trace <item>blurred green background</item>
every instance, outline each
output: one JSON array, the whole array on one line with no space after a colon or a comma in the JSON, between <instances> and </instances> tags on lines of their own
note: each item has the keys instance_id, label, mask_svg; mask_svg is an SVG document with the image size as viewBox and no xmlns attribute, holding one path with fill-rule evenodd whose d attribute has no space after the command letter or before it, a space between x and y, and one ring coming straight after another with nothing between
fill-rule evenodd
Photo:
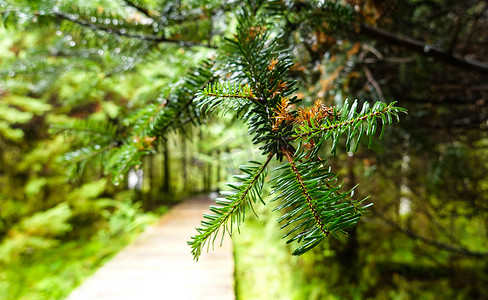
<instances>
[{"instance_id":1,"label":"blurred green background","mask_svg":"<svg viewBox=\"0 0 488 300\"><path fill-rule=\"evenodd\" d=\"M291 249L282 240L271 204L257 211L258 219L250 216L234 239L236 266L236 291L238 299L488 299L488 129L488 4L484 1L417 0L399 1L352 0L348 1L275 1L270 16L285 34L282 42L295 59L290 77L299 81L298 95L306 104L322 98L327 104L340 104L346 99L397 101L410 112L369 149L366 141L356 155L340 152L332 163L334 168L342 169L341 178L348 186L358 185L356 197L369 196L375 206L344 240L331 239L301 257L291 257ZM113 183L100 164L67 164L65 155L80 145L76 136L61 133L59 125L76 121L124 123L130 114L167 98L189 70L204 59L215 56L225 37L231 37L236 25L236 11L242 2L224 1L103 0L77 1L0 1L0 299L61 299L171 206L189 195L220 189L241 163L259 154L247 138L246 129L231 115L207 118L205 124L194 126L190 123L170 133L143 157L141 185L131 189L127 178Z\"/></svg>"}]
</instances>

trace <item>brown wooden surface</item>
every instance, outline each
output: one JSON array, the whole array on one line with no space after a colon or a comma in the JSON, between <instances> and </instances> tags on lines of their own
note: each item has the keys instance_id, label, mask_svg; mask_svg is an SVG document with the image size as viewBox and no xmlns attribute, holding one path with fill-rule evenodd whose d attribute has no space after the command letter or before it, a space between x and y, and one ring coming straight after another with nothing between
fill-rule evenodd
<instances>
[{"instance_id":1,"label":"brown wooden surface","mask_svg":"<svg viewBox=\"0 0 488 300\"><path fill-rule=\"evenodd\" d=\"M186 241L196 233L195 227L199 226L203 212L207 211L210 201L206 198L195 198L178 205L173 208L156 223L139 236L135 242L124 249L89 278L68 297L69 300L75 300L136 299L140 300L153 299L205 299L226 300L235 299L234 292L234 265L231 241L227 237L222 248L216 244L215 250L208 253L204 252L198 262L194 262Z\"/></svg>"}]
</instances>

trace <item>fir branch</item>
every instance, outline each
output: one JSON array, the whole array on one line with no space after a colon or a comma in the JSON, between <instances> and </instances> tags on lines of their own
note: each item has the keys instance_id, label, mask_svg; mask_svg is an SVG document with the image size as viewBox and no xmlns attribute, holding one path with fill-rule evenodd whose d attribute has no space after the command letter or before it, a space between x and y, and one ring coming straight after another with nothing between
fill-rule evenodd
<instances>
[{"instance_id":1,"label":"fir branch","mask_svg":"<svg viewBox=\"0 0 488 300\"><path fill-rule=\"evenodd\" d=\"M123 0L123 1L128 7L132 7L133 8L147 17L151 19L155 18L154 17L152 12L148 9L139 5L138 5L133 1L127 0Z\"/></svg>"},{"instance_id":2,"label":"fir branch","mask_svg":"<svg viewBox=\"0 0 488 300\"><path fill-rule=\"evenodd\" d=\"M214 110L217 108L223 108L222 113L224 114L229 111L242 111L249 107L249 103L254 103L262 107L266 104L262 99L256 97L252 91L252 88L247 85L243 85L232 82L222 83L217 82L206 86L200 93L199 104L197 105L207 111Z\"/></svg>"},{"instance_id":3,"label":"fir branch","mask_svg":"<svg viewBox=\"0 0 488 300\"><path fill-rule=\"evenodd\" d=\"M237 193L231 192L227 192L227 197L224 199L217 199L216 203L223 206L211 206L210 208L213 214L203 214L208 221L202 221L202 228L197 228L198 234L192 237L192 240L188 242L192 249L192 254L197 261L206 243L210 244L210 239L214 243L220 229L224 227L227 232L232 236L232 223L236 223L238 227L244 219L246 205L252 209L252 201L256 202L256 198L260 198L260 194L264 178L263 174L274 155L270 153L265 163L257 167L248 168L242 167L240 169L249 175L237 176L236 178L244 181L241 186L230 184L228 185L238 191ZM228 226L229 220L231 223L230 229ZM222 238L225 236L223 232ZM254 192L252 191L257 188Z\"/></svg>"},{"instance_id":4,"label":"fir branch","mask_svg":"<svg viewBox=\"0 0 488 300\"><path fill-rule=\"evenodd\" d=\"M174 93L168 97L161 96L157 98L164 98L163 102L148 106L133 114L132 119L134 119L132 129L138 136L142 135L160 138L164 137L166 132L172 128L180 127L185 124L192 121L196 118L199 118L199 113L197 109L192 106L197 98L196 92L207 85L215 79L210 70L213 65L213 61L204 61L199 66L192 69L186 77L178 82L173 89ZM185 121L181 121L182 116L186 111L190 116Z\"/></svg>"},{"instance_id":5,"label":"fir branch","mask_svg":"<svg viewBox=\"0 0 488 300\"><path fill-rule=\"evenodd\" d=\"M120 29L108 27L103 26L86 21L79 18L78 16L64 13L60 11L54 11L53 15L60 19L65 20L96 31L100 31L119 36L124 37L136 39L148 42L161 43L168 43L175 44L182 47L193 47L197 46L202 47L211 48L215 49L217 47L206 44L198 43L187 41L168 39L163 36L150 35L146 35L134 33L127 32Z\"/></svg>"},{"instance_id":6,"label":"fir branch","mask_svg":"<svg viewBox=\"0 0 488 300\"><path fill-rule=\"evenodd\" d=\"M174 126L174 122L177 121L184 112L186 110L191 106L197 97L195 96L189 99L175 112L170 121L169 119L164 126L158 131L162 132L166 132L173 124Z\"/></svg>"},{"instance_id":7,"label":"fir branch","mask_svg":"<svg viewBox=\"0 0 488 300\"><path fill-rule=\"evenodd\" d=\"M117 147L120 143L119 138L117 135L117 126L110 122L102 122L90 120L77 120L69 124L55 124L51 125L50 132L56 134L65 133L65 134L75 138L83 146L77 149L64 154L63 159L64 162L71 164L78 170L78 174L81 174L86 163L92 162L97 158Z\"/></svg>"},{"instance_id":8,"label":"fir branch","mask_svg":"<svg viewBox=\"0 0 488 300\"><path fill-rule=\"evenodd\" d=\"M170 120L167 121L162 127L157 130L160 132L166 132L170 127L174 125L174 122L178 120L185 111L186 110L198 99L198 94L196 94L190 98L179 107L177 111L176 110ZM214 80L215 80L215 77L209 72L204 76L207 76L205 82L198 87L196 88L200 89L202 88Z\"/></svg>"},{"instance_id":9,"label":"fir branch","mask_svg":"<svg viewBox=\"0 0 488 300\"><path fill-rule=\"evenodd\" d=\"M87 136L91 138L101 138L104 140L110 140L114 141L116 139L117 127L113 124L109 122L104 122L89 120L76 120L69 124L52 124L49 130L51 134L59 134L64 133L71 136L78 137L80 135Z\"/></svg>"},{"instance_id":10,"label":"fir branch","mask_svg":"<svg viewBox=\"0 0 488 300\"><path fill-rule=\"evenodd\" d=\"M109 171L112 178L112 182L116 185L120 184L124 180L126 175L131 168L136 168L142 164L142 157L150 152L145 149L140 149L138 141L133 143L128 143L116 149L115 152L106 163L106 170Z\"/></svg>"},{"instance_id":11,"label":"fir branch","mask_svg":"<svg viewBox=\"0 0 488 300\"><path fill-rule=\"evenodd\" d=\"M377 127L376 121L379 117L383 125L381 131L380 138L383 136L385 125L390 125L393 121L392 115L398 122L400 113L407 113L406 109L394 106L395 102L388 104L377 102L370 108L368 102L365 102L360 113L356 113L356 109L358 104L357 100L351 105L346 101L340 109L334 109L334 117L323 119L325 124L317 124L317 120L312 120L307 124L303 122L296 127L295 134L285 139L289 142L301 138L307 138L307 142L319 135L326 134L319 139L324 140L332 137L331 153L335 154L336 149L340 136L345 133L347 134L346 148L350 151L356 151L359 145L359 141L363 135L369 136L371 142L371 137L375 134ZM352 142L356 136L356 143L354 149Z\"/></svg>"},{"instance_id":12,"label":"fir branch","mask_svg":"<svg viewBox=\"0 0 488 300\"><path fill-rule=\"evenodd\" d=\"M161 113L167 102L165 99L165 102L160 104L152 104L142 108L134 113L128 120L133 119L135 120L130 124L131 128L131 132L136 136L152 136L157 137L157 132L152 131L154 121L157 120L157 116Z\"/></svg>"},{"instance_id":13,"label":"fir branch","mask_svg":"<svg viewBox=\"0 0 488 300\"><path fill-rule=\"evenodd\" d=\"M281 224L281 229L291 226L291 228L282 238L289 238L287 243L295 242L304 243L294 250L293 255L301 255L317 245L330 234L336 237L348 234L344 230L356 224L367 206L358 206L363 201L351 200L350 192L339 192L342 186L337 184L337 175L325 168L325 161L313 161L306 158L307 152L303 151L297 156L292 155L289 151L284 150L290 163L275 170L285 170L271 180L276 182L272 193L278 194L272 201L281 200L281 204L273 210L286 212L278 220Z\"/></svg>"},{"instance_id":14,"label":"fir branch","mask_svg":"<svg viewBox=\"0 0 488 300\"><path fill-rule=\"evenodd\" d=\"M388 111L390 107L386 107L381 111L377 112L373 112L367 115L362 116L358 118L338 123L332 125L328 125L312 130L308 132L301 133L296 135L291 138L289 138L293 140L299 138L316 135L318 133L326 131L329 131L342 128L353 124L359 122L364 121L371 117L378 116Z\"/></svg>"},{"instance_id":15,"label":"fir branch","mask_svg":"<svg viewBox=\"0 0 488 300\"><path fill-rule=\"evenodd\" d=\"M325 236L327 237L330 233L325 227L320 217L319 213L315 207L313 203L314 201L311 196L297 167L294 161L294 156L290 151L286 149L282 149L282 151L285 155L289 163L292 170L295 175L298 182L299 182L300 188L305 197L308 207L314 218L317 225Z\"/></svg>"},{"instance_id":16,"label":"fir branch","mask_svg":"<svg viewBox=\"0 0 488 300\"><path fill-rule=\"evenodd\" d=\"M341 234L347 235L346 229L356 224L366 207L358 205L363 201L351 200L351 191L340 192L342 186L337 184L337 175L324 168L326 162L319 159L317 153L327 139L332 138L332 150L333 154L342 134L347 133L346 147L351 148L353 138L357 137L358 145L362 135L374 135L377 125L377 118L381 119L383 125L390 124L393 116L397 118L404 109L378 102L371 108L365 103L360 113L356 113L357 101L351 105L347 102L340 108L325 107L319 100L312 108L295 110L291 104L301 101L292 95L295 90L293 81L287 81L287 74L293 64L287 52L278 49L280 35L272 36L266 22L260 17L259 8L255 7L249 12L247 6L238 17L239 25L234 39L227 40L225 51L223 55L226 59L222 65L224 70L233 69L221 78L227 78L228 82L211 84L198 94L198 107L204 108L208 111L218 109L222 112L235 112L238 118L247 121L249 131L254 144L261 144L260 150L268 156L267 165L272 157L276 157L281 162L284 156L289 162L276 170L285 170L270 181L274 182L273 193L278 194L272 201L281 200L281 204L274 210L282 210L286 211L278 220L282 228L292 227L282 238L290 237L286 243L296 242L303 243L292 253L298 256L314 247L330 234L337 237ZM219 229L231 220L239 224L243 221L244 204L261 197L259 191L252 188L264 169L242 170L249 174L239 179L245 182L238 186L230 186L236 190L227 194L227 198L218 200L222 207L211 207L213 214L206 214L201 228L197 229L199 233L190 243L194 257L198 258L204 245L211 239L215 240ZM297 152L291 143L301 138L307 139L306 143L299 143ZM305 144L309 149L303 150Z\"/></svg>"},{"instance_id":17,"label":"fir branch","mask_svg":"<svg viewBox=\"0 0 488 300\"><path fill-rule=\"evenodd\" d=\"M86 147L81 148L81 149L66 153L64 156L64 160L69 163L72 164L77 164L81 162L86 162L92 159L97 156L109 151L114 148L117 147L118 143L114 142L104 147L100 147L94 146L90 148Z\"/></svg>"}]
</instances>

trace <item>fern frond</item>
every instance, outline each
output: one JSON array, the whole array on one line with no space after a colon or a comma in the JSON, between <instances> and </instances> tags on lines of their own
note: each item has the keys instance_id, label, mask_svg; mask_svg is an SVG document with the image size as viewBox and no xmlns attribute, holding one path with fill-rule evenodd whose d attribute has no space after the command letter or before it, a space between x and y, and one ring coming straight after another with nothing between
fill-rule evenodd
<instances>
[{"instance_id":1,"label":"fern frond","mask_svg":"<svg viewBox=\"0 0 488 300\"><path fill-rule=\"evenodd\" d=\"M222 230L222 240L226 230L229 235L232 235L234 223L238 228L245 218L246 210L253 210L253 204L259 200L264 203L261 197L262 189L266 175L267 166L273 157L271 154L264 164L252 161L253 165L249 166L241 166L240 170L246 174L233 176L240 182L227 185L234 190L232 191L221 192L226 198L217 198L215 203L221 206L210 206L211 214L204 214L205 219L201 223L202 227L197 228L198 234L192 237L188 244L191 246L194 257L197 261L205 245L213 245L218 235L220 230Z\"/></svg>"},{"instance_id":2,"label":"fern frond","mask_svg":"<svg viewBox=\"0 0 488 300\"><path fill-rule=\"evenodd\" d=\"M346 135L346 149L353 152L357 151L362 135L370 136L370 143L378 128L378 120L381 121L381 128L380 139L383 135L385 126L390 124L395 120L399 121L399 114L408 112L403 108L394 106L395 102L388 104L381 102L376 102L371 108L368 102L364 103L360 112L356 111L358 104L357 100L350 105L347 100L340 109L334 108L333 118L323 118L321 124L316 120L312 120L308 123L303 122L298 124L295 129L296 134L293 135L292 139L305 138L309 141L313 138L324 140L330 139L332 142L331 149L331 153L335 155L338 144L342 135Z\"/></svg>"},{"instance_id":3,"label":"fern frond","mask_svg":"<svg viewBox=\"0 0 488 300\"><path fill-rule=\"evenodd\" d=\"M342 186L337 184L337 176L330 169L325 167L325 161L316 161L306 160L304 153L295 159L291 153L285 152L289 163L275 170L282 171L275 179L273 194L278 194L272 201L280 200L281 204L274 209L286 212L277 220L282 224L280 229L291 228L282 238L288 238L287 244L296 241L303 244L293 251L293 255L300 255L314 247L330 234L337 236L347 234L344 230L356 224L366 207L359 206L362 201L351 200L350 192L341 192Z\"/></svg>"}]
</instances>

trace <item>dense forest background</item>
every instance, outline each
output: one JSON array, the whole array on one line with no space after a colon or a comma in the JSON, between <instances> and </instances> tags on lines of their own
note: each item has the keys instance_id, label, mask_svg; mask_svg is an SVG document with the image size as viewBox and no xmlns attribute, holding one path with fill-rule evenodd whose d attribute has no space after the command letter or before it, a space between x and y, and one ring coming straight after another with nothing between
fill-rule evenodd
<instances>
[{"instance_id":1,"label":"dense forest background","mask_svg":"<svg viewBox=\"0 0 488 300\"><path fill-rule=\"evenodd\" d=\"M231 112L224 117L204 114L192 101L202 75L210 77L214 61L219 61L225 38L234 35L241 2L131 0L109 1L0 1L1 24L0 39L0 299L64 298L70 290L127 242L157 215L183 196L222 188L228 176L237 172L238 165L258 153L237 118ZM296 95L310 105L318 98L330 105L340 105L347 99L394 102L410 111L398 124L388 127L382 140L375 139L369 149L367 140L354 155L340 148L333 162L347 186L355 186L358 197L371 196L372 208L344 240L329 239L305 255L293 259L275 227L276 214L258 211L260 219L249 219L236 240L238 297L255 299L248 286L258 287L264 299L482 299L487 298L488 270L488 170L488 105L488 3L484 1L416 0L401 1L347 0L343 1L273 1L249 5L263 10L282 35L279 42L293 55L293 66L288 77L298 81ZM158 117L158 127L148 126Z\"/></svg>"}]
</instances>

